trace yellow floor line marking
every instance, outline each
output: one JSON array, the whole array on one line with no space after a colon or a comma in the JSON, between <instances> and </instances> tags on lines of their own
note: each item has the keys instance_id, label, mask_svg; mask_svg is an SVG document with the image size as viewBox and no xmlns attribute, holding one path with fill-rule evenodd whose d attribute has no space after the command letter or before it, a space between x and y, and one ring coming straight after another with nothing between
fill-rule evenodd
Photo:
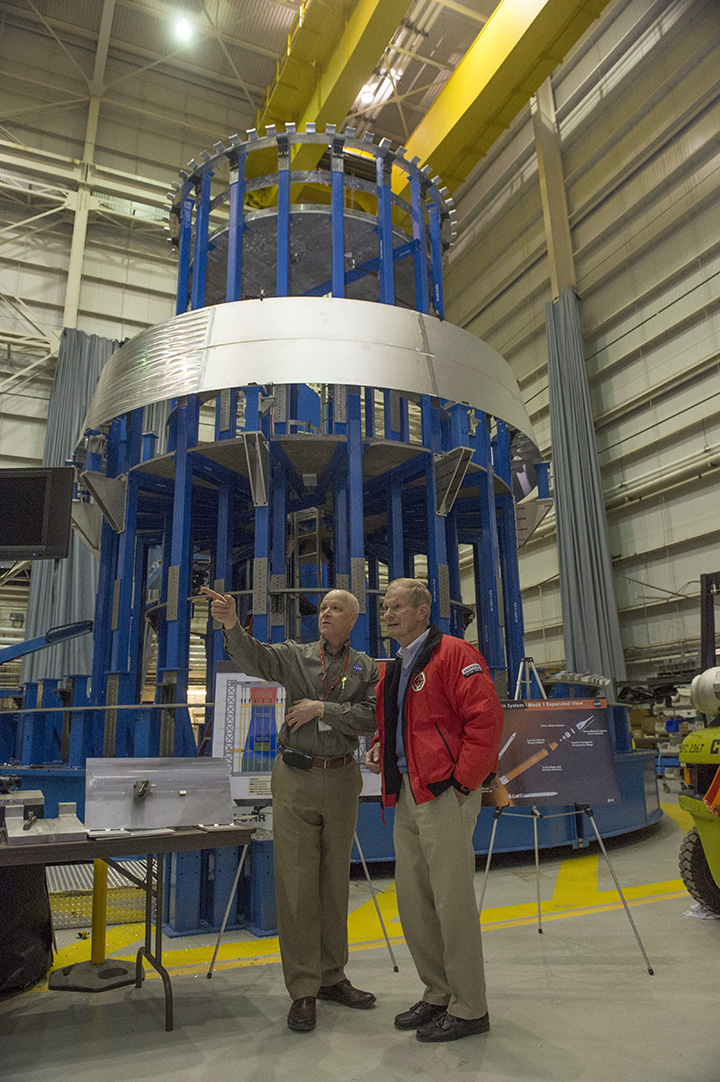
<instances>
[{"instance_id":1,"label":"yellow floor line marking","mask_svg":"<svg viewBox=\"0 0 720 1082\"><path fill-rule=\"evenodd\" d=\"M186 952L165 952L163 958L166 967L172 976L197 973L208 969L212 955L211 948L192 948ZM598 905L552 913L543 913L543 923L575 917L581 917L623 910L622 901L617 901L610 904ZM224 960L217 960L214 969L221 970L250 967L254 965L280 963L279 948L275 955L228 958ZM537 921L536 908L533 916L483 922L483 932L496 931L534 925ZM687 892L683 889L631 901L626 898L629 908L670 900L688 899ZM363 942L350 944L350 953L381 948L387 944L381 935ZM403 945L405 941L403 937L389 932L391 946ZM188 954L197 952L198 956L193 959L186 958L173 960L173 954ZM233 944L234 948L243 948L242 954L246 954L245 948L254 948L253 944ZM146 969L146 977L153 980L157 977L153 970ZM375 914L376 926L377 931L377 918Z\"/></svg>"},{"instance_id":2,"label":"yellow floor line marking","mask_svg":"<svg viewBox=\"0 0 720 1082\"><path fill-rule=\"evenodd\" d=\"M561 863L552 897L552 905L562 909L587 906L596 900L599 862L599 854L590 853L563 860Z\"/></svg>"},{"instance_id":3,"label":"yellow floor line marking","mask_svg":"<svg viewBox=\"0 0 720 1082\"><path fill-rule=\"evenodd\" d=\"M661 802L660 806L664 813L677 824L684 833L688 832L694 824L693 816L685 810L680 808L678 804Z\"/></svg>"},{"instance_id":4,"label":"yellow floor line marking","mask_svg":"<svg viewBox=\"0 0 720 1082\"><path fill-rule=\"evenodd\" d=\"M279 962L280 958L277 936L263 940L221 944L215 968L223 969ZM595 891L591 900L583 905L571 904L562 908L553 900L540 903L543 922L624 909L615 889L606 891ZM349 916L350 952L385 946L373 903L370 899ZM537 904L528 903L483 911L483 931L494 931L534 924L537 920ZM629 908L661 901L689 898L680 879L622 889ZM163 960L170 973L193 972L209 968L213 947L191 947L175 951L164 951ZM398 934L395 888L394 884L376 895L391 944L404 944L403 934ZM148 970L148 977L155 976Z\"/></svg>"},{"instance_id":5,"label":"yellow floor line marking","mask_svg":"<svg viewBox=\"0 0 720 1082\"><path fill-rule=\"evenodd\" d=\"M618 910L623 908L616 889L598 890L599 854L583 854L562 860L551 899L540 901L543 922ZM250 940L221 942L216 959L215 970L280 963L279 942L277 936ZM372 897L365 902L349 914L348 925L351 952L385 946ZM493 931L535 924L537 920L537 902L483 909L482 917L483 931ZM681 879L623 887L623 893L629 907L689 897ZM163 964L172 975L208 970L215 947L211 945L163 950ZM134 959L137 948L144 941L144 923L134 923L106 929L106 956ZM404 944L398 916L395 884L391 883L375 894L391 944ZM90 959L91 944L88 938L69 945L57 953L53 969ZM158 975L146 964L146 977L153 980ZM37 991L47 990L47 984L35 987Z\"/></svg>"}]
</instances>

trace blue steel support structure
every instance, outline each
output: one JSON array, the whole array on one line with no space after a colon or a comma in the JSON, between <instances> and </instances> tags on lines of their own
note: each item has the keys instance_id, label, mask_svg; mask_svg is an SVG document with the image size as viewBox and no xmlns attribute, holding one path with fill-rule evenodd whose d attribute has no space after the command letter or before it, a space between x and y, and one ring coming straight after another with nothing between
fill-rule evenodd
<instances>
[{"instance_id":1,"label":"blue steel support structure","mask_svg":"<svg viewBox=\"0 0 720 1082\"><path fill-rule=\"evenodd\" d=\"M524 653L523 637L524 629L517 555L517 539L515 521L515 507L511 486L511 466L510 437L506 424L498 421L496 438L493 442L493 458L496 474L506 483L507 491L499 492L495 497L498 537L498 544L505 619L505 639L507 666L510 676L517 675Z\"/></svg>"},{"instance_id":2,"label":"blue steel support structure","mask_svg":"<svg viewBox=\"0 0 720 1082\"><path fill-rule=\"evenodd\" d=\"M343 586L356 592L362 609L352 636L355 647L390 657L395 649L380 623L380 597L386 582L426 565L435 621L443 631L462 636L474 603L479 645L499 683L506 686L523 651L509 430L476 407L381 385L368 386L346 367L339 349L336 383L266 385L261 371L256 382L220 387L210 394L173 397L165 452L158 455L155 438L143 434L142 409L113 419L99 436L107 441L104 455L88 436L86 466L126 485L124 530L104 521L90 702L106 710L104 754L190 754L198 753L187 710L170 704L187 703L192 609L203 614L208 672L191 674L212 695L214 671L224 656L222 636L193 587L194 565L200 560L216 589L236 595L241 621L251 615L254 635L267 642L315 632L314 606L325 587ZM168 212L171 238L178 248L177 315L255 297L331 296L333 303L369 299L444 320L442 259L453 234L453 205L430 172L370 135L357 139L353 130L299 133L290 125L216 147L182 171ZM139 703L150 620L157 638L155 705L133 714L112 707ZM317 561L294 574L293 528L305 520L314 523ZM324 158L312 173L293 173L293 155L301 143L317 142ZM22 761L38 761L45 745L40 726L23 724ZM180 883L202 874L178 862L171 909L181 911ZM162 552L158 596L149 594L149 550ZM254 151L276 152L277 173L252 170ZM71 748L74 761L98 738L96 720L91 741L78 737ZM459 457L464 464L453 489L443 470ZM398 173L410 194L407 202L392 192ZM412 347L419 363L430 363L419 344ZM157 403L179 393L158 387ZM303 189L303 204L292 204L293 191ZM203 737L200 750L207 755L211 742ZM27 688L27 703L38 689Z\"/></svg>"}]
</instances>

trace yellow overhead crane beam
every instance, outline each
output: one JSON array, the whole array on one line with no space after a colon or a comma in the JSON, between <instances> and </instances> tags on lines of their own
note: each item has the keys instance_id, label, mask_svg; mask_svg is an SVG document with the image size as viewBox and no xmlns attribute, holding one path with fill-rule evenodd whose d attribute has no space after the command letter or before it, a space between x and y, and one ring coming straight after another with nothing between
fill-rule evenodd
<instances>
[{"instance_id":1,"label":"yellow overhead crane beam","mask_svg":"<svg viewBox=\"0 0 720 1082\"><path fill-rule=\"evenodd\" d=\"M600 15L609 0L502 0L407 143L408 159L417 156L422 163L428 163L451 191L464 181L470 172L594 20ZM402 177L398 175L396 193L406 198L408 194Z\"/></svg>"},{"instance_id":2,"label":"yellow overhead crane beam","mask_svg":"<svg viewBox=\"0 0 720 1082\"><path fill-rule=\"evenodd\" d=\"M320 131L329 123L340 123L350 110L361 88L371 75L407 10L410 0L356 0L355 4L326 3L321 0L304 0L289 36L286 48L278 61L276 79L269 88L264 102L256 117L256 127L260 135L268 124L282 124L293 120L301 131L307 122L314 122ZM314 169L321 151L315 145L298 148L293 160L293 169ZM257 175L274 171L277 163L272 151L252 156L252 174Z\"/></svg>"}]
</instances>

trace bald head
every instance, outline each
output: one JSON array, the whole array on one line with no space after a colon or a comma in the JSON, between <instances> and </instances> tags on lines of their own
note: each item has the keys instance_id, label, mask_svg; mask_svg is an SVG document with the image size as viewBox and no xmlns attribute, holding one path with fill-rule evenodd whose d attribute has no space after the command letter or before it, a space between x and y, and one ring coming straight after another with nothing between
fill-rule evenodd
<instances>
[{"instance_id":1,"label":"bald head","mask_svg":"<svg viewBox=\"0 0 720 1082\"><path fill-rule=\"evenodd\" d=\"M359 603L357 598L349 591L342 589L332 589L323 597L323 603L328 599L332 599L336 598L342 600L350 610L359 615Z\"/></svg>"},{"instance_id":2,"label":"bald head","mask_svg":"<svg viewBox=\"0 0 720 1082\"><path fill-rule=\"evenodd\" d=\"M343 589L335 589L328 592L322 599L318 615L318 623L320 635L324 638L334 653L349 640L350 633L357 619L359 612L359 603L356 597L348 591Z\"/></svg>"}]
</instances>

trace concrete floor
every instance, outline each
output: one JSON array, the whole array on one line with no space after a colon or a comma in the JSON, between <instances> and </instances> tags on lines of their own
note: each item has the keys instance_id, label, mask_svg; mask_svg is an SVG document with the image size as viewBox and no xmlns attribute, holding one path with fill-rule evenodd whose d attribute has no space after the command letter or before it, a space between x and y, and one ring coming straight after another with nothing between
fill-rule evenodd
<instances>
[{"instance_id":1,"label":"concrete floor","mask_svg":"<svg viewBox=\"0 0 720 1082\"><path fill-rule=\"evenodd\" d=\"M498 1082L719 1082L718 968L720 921L689 916L693 902L679 880L677 857L685 823L673 796L665 795L665 818L648 831L607 842L608 851L654 973L651 977L598 846L579 852L564 850L540 855L543 934L538 934L534 856L496 856L489 878L483 914L491 1032L445 1045L426 1045L392 1027L393 1016L419 998L421 991L395 915L393 882L380 874L375 881L399 969L394 973L364 879L351 883L351 957L347 972L354 984L377 993L377 1007L357 1012L319 1001L317 1030L308 1034L292 1033L284 1024L289 1002L278 963L276 939L253 940L245 933L228 933L212 980L205 979L215 937L167 940L166 962L174 980L175 1029L165 1033L162 983L149 975L142 989L126 988L95 994L48 992L45 985L0 1004L0 1077L5 1082L144 1082L234 1082L244 1080L307 1082L437 1080L441 1075ZM131 958L138 926L120 926L108 933L108 952ZM62 963L88 956L88 943L65 931L60 939ZM479 896L484 874L478 872Z\"/></svg>"}]
</instances>

